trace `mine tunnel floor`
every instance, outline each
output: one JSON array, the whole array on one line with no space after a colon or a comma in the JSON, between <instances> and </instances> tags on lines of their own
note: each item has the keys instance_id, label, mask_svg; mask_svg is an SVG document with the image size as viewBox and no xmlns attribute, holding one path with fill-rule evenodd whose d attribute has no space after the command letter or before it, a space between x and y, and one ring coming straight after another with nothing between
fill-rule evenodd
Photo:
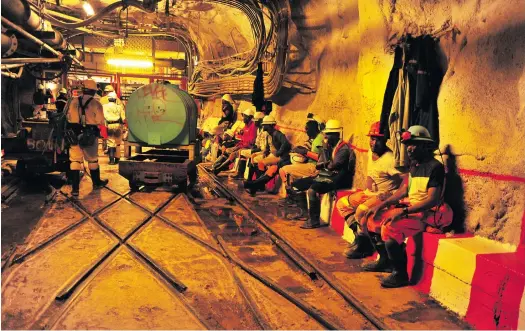
<instances>
[{"instance_id":1,"label":"mine tunnel floor","mask_svg":"<svg viewBox=\"0 0 525 331\"><path fill-rule=\"evenodd\" d=\"M386 275L359 272L360 262L347 260L342 253L347 244L328 227L308 231L299 229L300 222L282 221L276 196L261 194L254 198L239 189L239 182L229 178L227 173L215 178L201 170L198 184L189 195L180 195L158 189L130 192L127 180L118 175L118 167L109 165L101 158L102 176L111 179L108 187L93 192L89 176L83 177L79 199L71 200L69 186L60 186L60 175L53 183L59 190L52 202L43 205L44 194L28 188L20 189L18 196L2 207L2 323L4 328L15 329L40 328L71 329L374 329L378 327L412 329L468 329L466 324L412 287L390 290L380 289L379 280ZM309 273L273 241L271 233L253 215L258 215L281 237L347 292L357 299L376 320L358 310L320 275ZM233 193L252 209L246 209L226 192Z\"/></svg>"}]
</instances>

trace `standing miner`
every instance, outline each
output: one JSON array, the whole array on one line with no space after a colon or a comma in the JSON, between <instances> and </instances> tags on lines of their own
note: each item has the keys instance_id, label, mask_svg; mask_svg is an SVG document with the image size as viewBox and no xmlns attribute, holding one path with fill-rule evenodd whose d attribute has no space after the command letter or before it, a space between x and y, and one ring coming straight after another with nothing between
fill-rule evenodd
<instances>
[{"instance_id":1,"label":"standing miner","mask_svg":"<svg viewBox=\"0 0 525 331\"><path fill-rule=\"evenodd\" d=\"M95 96L97 92L97 84L93 79L84 80L83 95L79 97L75 97L67 110L67 132L66 134L69 145L70 143L69 155L71 163L72 195L79 196L80 172L84 160L88 161L88 167L91 174L94 190L104 186L108 183L107 179L101 180L98 159L98 149L99 125L104 125L104 116L103 107Z\"/></svg>"},{"instance_id":2,"label":"standing miner","mask_svg":"<svg viewBox=\"0 0 525 331\"><path fill-rule=\"evenodd\" d=\"M118 163L121 155L120 146L122 142L123 128L125 117L124 107L117 102L118 98L115 92L109 92L107 96L108 98L108 103L103 104L103 110L108 132L107 142L109 158L109 164L114 165Z\"/></svg>"}]
</instances>

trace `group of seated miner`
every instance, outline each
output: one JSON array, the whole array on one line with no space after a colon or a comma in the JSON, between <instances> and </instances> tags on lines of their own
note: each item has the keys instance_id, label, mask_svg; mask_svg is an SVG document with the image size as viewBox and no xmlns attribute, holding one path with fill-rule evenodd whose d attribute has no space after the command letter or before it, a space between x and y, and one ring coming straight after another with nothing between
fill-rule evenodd
<instances>
[{"instance_id":1,"label":"group of seated miner","mask_svg":"<svg viewBox=\"0 0 525 331\"><path fill-rule=\"evenodd\" d=\"M394 155L387 145L387 139L380 131L380 122L372 124L368 133L371 148L368 152L366 188L352 190L355 164L355 153L349 144L343 140L340 122L332 119L324 123L310 113L306 119L305 128L308 140L304 145L293 147L286 137L279 129L275 117L257 111L251 106L242 111L243 123L234 121L234 102L229 94L222 98L223 116L219 122L225 133L214 127L215 138L204 145L203 156L209 155L210 145L217 144L219 154L211 169L216 175L229 169L237 158L244 161L246 169L238 172L236 178L245 178L244 187L253 196L273 178L279 174L286 191L286 197L279 202L284 207L294 205L307 212L286 214L287 219L304 220L301 229L314 229L321 226L321 195L346 188L350 194L338 200L336 207L354 233L355 239L344 252L348 259L362 259L378 252L378 260L363 265L364 271L392 273L380 283L383 287L392 288L409 285L405 240L423 231L440 232L452 222L452 210L443 200L445 177L445 167L433 157L437 146L425 126L413 125L397 137L406 150L410 162L407 170L401 171L396 166Z\"/></svg>"}]
</instances>

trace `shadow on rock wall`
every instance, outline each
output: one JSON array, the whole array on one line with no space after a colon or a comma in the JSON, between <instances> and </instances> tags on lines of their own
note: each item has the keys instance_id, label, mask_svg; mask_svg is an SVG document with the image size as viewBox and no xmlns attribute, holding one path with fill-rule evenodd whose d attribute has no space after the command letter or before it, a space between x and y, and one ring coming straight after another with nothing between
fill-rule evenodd
<instances>
[{"instance_id":1,"label":"shadow on rock wall","mask_svg":"<svg viewBox=\"0 0 525 331\"><path fill-rule=\"evenodd\" d=\"M464 196L464 188L462 180L458 172L456 156L452 151L451 145L446 145L444 154L447 156L446 162L446 166L448 170L446 177L446 186L444 194L444 201L450 206L453 211L453 221L448 230L452 230L456 233L463 233L465 229L466 210Z\"/></svg>"}]
</instances>

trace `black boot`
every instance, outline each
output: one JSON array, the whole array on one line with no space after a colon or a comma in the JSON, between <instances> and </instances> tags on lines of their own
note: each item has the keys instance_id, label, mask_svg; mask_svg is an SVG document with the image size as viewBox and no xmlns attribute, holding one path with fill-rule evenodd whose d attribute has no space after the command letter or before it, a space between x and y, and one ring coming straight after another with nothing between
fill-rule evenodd
<instances>
[{"instance_id":1,"label":"black boot","mask_svg":"<svg viewBox=\"0 0 525 331\"><path fill-rule=\"evenodd\" d=\"M213 171L224 163L227 159L227 157L223 155L219 156L212 166L212 171Z\"/></svg>"},{"instance_id":2,"label":"black boot","mask_svg":"<svg viewBox=\"0 0 525 331\"><path fill-rule=\"evenodd\" d=\"M115 160L114 156L115 154L116 148L111 147L109 148L108 149L109 161L109 165L113 165L115 164Z\"/></svg>"},{"instance_id":3,"label":"black boot","mask_svg":"<svg viewBox=\"0 0 525 331\"><path fill-rule=\"evenodd\" d=\"M248 172L248 176L246 180L245 181L245 182L250 181L251 183L254 174L255 172L255 168L253 164L252 164L247 167L249 167Z\"/></svg>"},{"instance_id":4,"label":"black boot","mask_svg":"<svg viewBox=\"0 0 525 331\"><path fill-rule=\"evenodd\" d=\"M346 257L349 259L361 259L373 255L374 249L370 240L368 236L364 234L358 234L355 238L355 246L345 252Z\"/></svg>"},{"instance_id":5,"label":"black boot","mask_svg":"<svg viewBox=\"0 0 525 331\"><path fill-rule=\"evenodd\" d=\"M316 199L318 200L312 201L312 198L310 201L308 210L309 216L308 220L302 225L301 224L300 228L305 229L313 229L318 228L321 226L320 221L320 200Z\"/></svg>"},{"instance_id":6,"label":"black boot","mask_svg":"<svg viewBox=\"0 0 525 331\"><path fill-rule=\"evenodd\" d=\"M380 240L380 236L376 234L372 234L371 237L372 243L379 255L379 259L373 262L369 263L363 265L363 270L370 272L391 272L392 268L384 242Z\"/></svg>"},{"instance_id":7,"label":"black boot","mask_svg":"<svg viewBox=\"0 0 525 331\"><path fill-rule=\"evenodd\" d=\"M71 195L75 197L76 197L79 195L80 175L80 171L78 170L71 170L69 173L69 177L71 181L72 187Z\"/></svg>"},{"instance_id":8,"label":"black boot","mask_svg":"<svg viewBox=\"0 0 525 331\"><path fill-rule=\"evenodd\" d=\"M100 169L95 169L97 170L91 170L91 175L94 189L98 189L103 187L107 185L109 181L110 180L106 179L101 180L100 177Z\"/></svg>"},{"instance_id":9,"label":"black boot","mask_svg":"<svg viewBox=\"0 0 525 331\"><path fill-rule=\"evenodd\" d=\"M240 179L244 178L244 173L246 168L247 160L243 159L240 159L238 165L238 170L236 174L233 178L236 179Z\"/></svg>"},{"instance_id":10,"label":"black boot","mask_svg":"<svg viewBox=\"0 0 525 331\"><path fill-rule=\"evenodd\" d=\"M285 218L286 220L303 221L307 219L306 214L307 216L308 206L306 192L300 192L296 193L293 193L292 197L296 205L290 206L292 205L285 206L285 208L290 208L294 212L286 213Z\"/></svg>"},{"instance_id":11,"label":"black boot","mask_svg":"<svg viewBox=\"0 0 525 331\"><path fill-rule=\"evenodd\" d=\"M252 181L246 181L244 184L244 188L249 190L250 195L255 196L255 195L258 190L262 190L266 184L267 183L273 178L265 174Z\"/></svg>"},{"instance_id":12,"label":"black boot","mask_svg":"<svg viewBox=\"0 0 525 331\"><path fill-rule=\"evenodd\" d=\"M213 172L216 176L217 175L221 172L227 170L232 162L232 161L228 159L221 164L218 167L214 168Z\"/></svg>"},{"instance_id":13,"label":"black boot","mask_svg":"<svg viewBox=\"0 0 525 331\"><path fill-rule=\"evenodd\" d=\"M407 269L407 257L405 249L404 244L398 244L395 240L389 239L386 243L386 249L390 260L393 266L393 271L391 275L381 281L381 286L385 288L394 288L403 287L409 285L409 279Z\"/></svg>"}]
</instances>

